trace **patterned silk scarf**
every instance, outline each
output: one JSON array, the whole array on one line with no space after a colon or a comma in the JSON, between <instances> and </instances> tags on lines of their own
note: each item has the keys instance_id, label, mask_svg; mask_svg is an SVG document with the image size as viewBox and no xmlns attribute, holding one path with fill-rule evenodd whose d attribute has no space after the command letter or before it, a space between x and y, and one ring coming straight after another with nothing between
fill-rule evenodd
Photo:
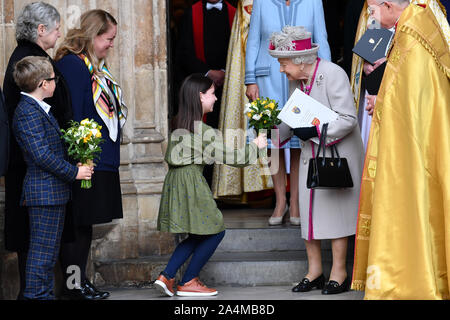
<instances>
[{"instance_id":1,"label":"patterned silk scarf","mask_svg":"<svg viewBox=\"0 0 450 320\"><path fill-rule=\"evenodd\" d=\"M122 90L111 74L103 60L101 61L99 69L102 75L101 77L94 73L93 66L85 54L80 54L79 56L85 63L90 73L91 77L92 88L94 104L95 104L97 112L105 124L109 131L109 135L112 141L116 142L118 136L119 124L121 129L125 125L128 112L128 110L123 100Z\"/></svg>"}]
</instances>

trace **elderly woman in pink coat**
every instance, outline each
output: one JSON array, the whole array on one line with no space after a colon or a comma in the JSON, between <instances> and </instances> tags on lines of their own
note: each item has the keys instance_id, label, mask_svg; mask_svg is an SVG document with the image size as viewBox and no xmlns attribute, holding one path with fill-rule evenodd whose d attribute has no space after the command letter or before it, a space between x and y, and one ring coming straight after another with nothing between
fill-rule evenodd
<instances>
[{"instance_id":1,"label":"elderly woman in pink coat","mask_svg":"<svg viewBox=\"0 0 450 320\"><path fill-rule=\"evenodd\" d=\"M356 233L357 216L361 176L362 174L364 150L357 119L357 115L348 78L344 70L334 63L317 57L318 45L311 42L311 34L303 27L285 26L282 31L272 35L269 52L272 57L277 58L280 65L280 72L284 73L289 80L290 94L297 88L338 114L338 119L328 123L327 144L336 144L341 157L345 157L349 165L354 187L343 189L307 189L307 179L309 160L317 153L318 145L311 140L319 135L323 125L295 128L290 133L300 138L302 149L299 172L299 201L302 235L306 245L309 267L308 273L298 285L293 288L293 292L306 292L315 288L322 289L322 294L335 294L349 290L351 279L346 270L346 261L348 237ZM321 240L331 239L333 260L332 270L328 282L324 278L321 257ZM326 158L331 156L330 148L326 148ZM280 131L286 130L287 125L282 124Z\"/></svg>"}]
</instances>

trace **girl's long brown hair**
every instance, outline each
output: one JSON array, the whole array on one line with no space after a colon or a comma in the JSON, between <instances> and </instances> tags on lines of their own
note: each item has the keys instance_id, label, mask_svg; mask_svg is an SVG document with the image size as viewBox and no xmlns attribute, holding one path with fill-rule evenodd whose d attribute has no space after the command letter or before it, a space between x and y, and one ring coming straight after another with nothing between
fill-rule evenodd
<instances>
[{"instance_id":1,"label":"girl's long brown hair","mask_svg":"<svg viewBox=\"0 0 450 320\"><path fill-rule=\"evenodd\" d=\"M73 54L78 55L82 53L85 54L92 64L94 68L94 72L98 74L99 61L94 52L93 42L95 37L103 34L107 32L112 25L116 26L117 22L113 16L104 10L96 9L88 11L81 16L80 25L80 29L73 29L69 30L64 40L58 49L55 56L55 61L57 61L69 54Z\"/></svg>"},{"instance_id":2,"label":"girl's long brown hair","mask_svg":"<svg viewBox=\"0 0 450 320\"><path fill-rule=\"evenodd\" d=\"M186 129L194 133L194 123L197 121L201 121L203 116L203 110L200 98L200 93L205 93L213 86L213 81L202 74L192 74L184 80L180 90L178 114L173 121L173 130L180 129Z\"/></svg>"}]
</instances>

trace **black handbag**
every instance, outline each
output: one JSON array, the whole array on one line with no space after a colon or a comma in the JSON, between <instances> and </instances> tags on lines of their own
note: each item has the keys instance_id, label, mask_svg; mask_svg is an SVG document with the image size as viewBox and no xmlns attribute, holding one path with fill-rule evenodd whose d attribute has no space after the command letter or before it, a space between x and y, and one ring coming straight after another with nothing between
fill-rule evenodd
<instances>
[{"instance_id":1,"label":"black handbag","mask_svg":"<svg viewBox=\"0 0 450 320\"><path fill-rule=\"evenodd\" d=\"M346 158L341 158L339 155L336 144L331 146L331 158L325 158L326 140L328 124L324 124L322 129L319 146L315 158L310 159L308 170L307 185L307 189L318 189L353 188L353 183L347 160ZM321 149L323 153L321 158L320 153Z\"/></svg>"}]
</instances>

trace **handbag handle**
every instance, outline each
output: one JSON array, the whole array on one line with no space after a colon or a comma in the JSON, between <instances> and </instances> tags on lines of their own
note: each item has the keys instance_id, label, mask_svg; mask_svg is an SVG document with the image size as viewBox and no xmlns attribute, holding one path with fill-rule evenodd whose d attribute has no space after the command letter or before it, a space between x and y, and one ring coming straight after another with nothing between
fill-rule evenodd
<instances>
[{"instance_id":1,"label":"handbag handle","mask_svg":"<svg viewBox=\"0 0 450 320\"><path fill-rule=\"evenodd\" d=\"M328 123L325 123L322 128L321 134L319 142L319 146L317 152L316 157L317 159L320 155L320 152L322 148L325 149L326 138L327 132ZM322 156L325 157L325 155Z\"/></svg>"},{"instance_id":2,"label":"handbag handle","mask_svg":"<svg viewBox=\"0 0 450 320\"><path fill-rule=\"evenodd\" d=\"M318 150L316 156L316 166L317 164L317 160L320 155L320 151L322 150L322 164L324 167L325 163L326 139L327 137L328 123L325 123L322 128L319 144ZM335 144L331 146L331 154L333 162L335 158L334 153L335 152L336 152L337 164L339 168L341 165L341 159L339 154L338 149L336 144Z\"/></svg>"},{"instance_id":3,"label":"handbag handle","mask_svg":"<svg viewBox=\"0 0 450 320\"><path fill-rule=\"evenodd\" d=\"M338 152L337 145L335 144L331 147L333 148L332 150L334 149L336 153L338 161L337 164L339 168L341 165L341 160L340 156Z\"/></svg>"},{"instance_id":4,"label":"handbag handle","mask_svg":"<svg viewBox=\"0 0 450 320\"><path fill-rule=\"evenodd\" d=\"M326 159L326 139L327 135L328 123L325 123L323 127L323 134L321 135L322 141L322 166L325 166L326 162L325 157Z\"/></svg>"}]
</instances>

